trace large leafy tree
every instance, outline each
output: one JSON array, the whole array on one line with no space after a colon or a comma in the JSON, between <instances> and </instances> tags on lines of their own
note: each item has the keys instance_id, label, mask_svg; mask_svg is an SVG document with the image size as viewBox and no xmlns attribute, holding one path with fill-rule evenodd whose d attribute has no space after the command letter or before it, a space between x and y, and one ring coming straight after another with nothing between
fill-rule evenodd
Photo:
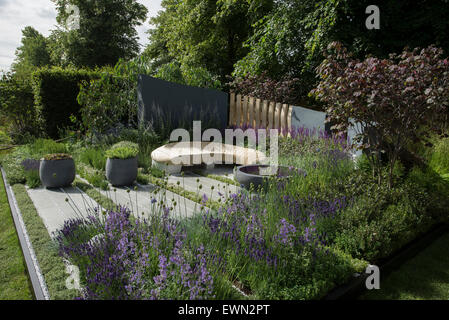
<instances>
[{"instance_id":1,"label":"large leafy tree","mask_svg":"<svg viewBox=\"0 0 449 320\"><path fill-rule=\"evenodd\" d=\"M223 78L232 73L233 65L247 53L247 49L242 45L252 33L252 25L270 11L273 5L273 0L162 0L162 6L165 10L161 11L157 17L153 18L151 22L155 27L150 33L150 43L145 52L154 62L158 66L171 62L179 62L182 66L195 67L202 67Z\"/></svg>"},{"instance_id":2,"label":"large leafy tree","mask_svg":"<svg viewBox=\"0 0 449 320\"><path fill-rule=\"evenodd\" d=\"M324 42L326 44L337 19L337 9L340 2L335 0L324 1L306 0L302 1L292 0L277 1L274 10L257 24L254 32L245 45L250 49L248 55L236 64L235 75L242 76L265 73L274 79L278 79L286 75L303 77L308 76L313 78L313 63L321 51Z\"/></svg>"},{"instance_id":3,"label":"large leafy tree","mask_svg":"<svg viewBox=\"0 0 449 320\"><path fill-rule=\"evenodd\" d=\"M146 20L147 12L146 7L133 0L54 0L58 12L57 19L60 26L60 31L54 34L64 49L62 56L64 61L79 67L99 67L107 65L114 66L120 58L129 59L135 57L139 52L138 36L135 27L142 24ZM79 10L79 28L67 28L67 22L76 12L70 10L70 5L76 6Z\"/></svg>"},{"instance_id":4,"label":"large leafy tree","mask_svg":"<svg viewBox=\"0 0 449 320\"><path fill-rule=\"evenodd\" d=\"M12 69L16 77L23 79L27 79L33 70L40 67L46 66L51 64L50 52L48 47L49 43L47 39L44 36L31 26L27 26L22 31L22 35L21 46L18 47L16 51L16 59L12 66Z\"/></svg>"},{"instance_id":5,"label":"large leafy tree","mask_svg":"<svg viewBox=\"0 0 449 320\"><path fill-rule=\"evenodd\" d=\"M373 3L367 0L356 1L350 0L281 0L276 2L274 9L258 24L246 44L249 49L248 55L238 62L234 71L235 76L259 75L264 73L272 79L279 80L286 75L299 78L301 82L300 89L304 95L315 85L314 69L323 60L322 53L330 42L339 41L359 58L363 58L369 55L385 58L390 53L400 53L406 47L425 47L434 44L443 49L445 54L449 53L449 0L419 0L415 1L395 0L387 0L374 2L380 8L380 30L367 30L365 23L368 16L365 12L366 8Z\"/></svg>"},{"instance_id":6,"label":"large leafy tree","mask_svg":"<svg viewBox=\"0 0 449 320\"><path fill-rule=\"evenodd\" d=\"M445 54L449 54L449 9L449 0L416 0L412 1L400 0L383 0L373 2L380 8L380 30L366 30L365 21L368 15L364 13L367 7L374 1L364 0L358 1L340 0L338 6L338 15L335 27L331 36L332 41L337 40L342 43L352 52L360 58L369 54L379 57L385 58L391 53L401 53L405 47L413 48L418 47L426 47L433 44L443 49Z\"/></svg>"}]
</instances>

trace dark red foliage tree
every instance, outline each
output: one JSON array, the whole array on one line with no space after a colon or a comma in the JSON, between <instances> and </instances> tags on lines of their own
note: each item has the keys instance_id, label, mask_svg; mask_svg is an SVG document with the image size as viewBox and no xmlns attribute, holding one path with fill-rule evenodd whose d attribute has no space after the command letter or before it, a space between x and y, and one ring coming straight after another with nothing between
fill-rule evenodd
<instances>
[{"instance_id":1,"label":"dark red foliage tree","mask_svg":"<svg viewBox=\"0 0 449 320\"><path fill-rule=\"evenodd\" d=\"M317 69L320 82L317 87L311 91L311 95L327 104L327 111L330 121L335 124L332 128L343 134L348 128L348 120L352 119L361 125L357 137L357 142L361 142L360 148L365 149L374 168L379 172L381 166L380 153L387 153L389 161L389 185L392 185L392 171L401 151L412 141L418 141L423 138L421 129L429 126L437 121L446 120L449 100L449 64L448 59L442 59L442 50L433 46L422 49L406 50L400 55L393 54L387 59L380 59L371 57L361 61L352 58L351 54L339 43L334 42L329 45L325 59ZM381 175L378 174L380 184Z\"/></svg>"}]
</instances>

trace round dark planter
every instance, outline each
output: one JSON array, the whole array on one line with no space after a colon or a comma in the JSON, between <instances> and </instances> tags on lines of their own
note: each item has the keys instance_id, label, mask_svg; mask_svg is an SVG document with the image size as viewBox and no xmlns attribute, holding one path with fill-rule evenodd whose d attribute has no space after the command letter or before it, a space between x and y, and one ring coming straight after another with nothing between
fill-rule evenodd
<instances>
[{"instance_id":1,"label":"round dark planter","mask_svg":"<svg viewBox=\"0 0 449 320\"><path fill-rule=\"evenodd\" d=\"M234 177L237 182L245 188L249 189L252 184L256 190L260 186L261 186L271 177L283 178L287 179L293 175L295 169L290 168L286 166L280 166L258 165L248 165L246 166L239 166L234 169Z\"/></svg>"},{"instance_id":2,"label":"round dark planter","mask_svg":"<svg viewBox=\"0 0 449 320\"><path fill-rule=\"evenodd\" d=\"M138 168L138 164L137 157L133 157L135 158L123 159L108 158L106 164L106 176L109 182L114 186L123 186L130 185L136 180L137 176Z\"/></svg>"},{"instance_id":3,"label":"round dark planter","mask_svg":"<svg viewBox=\"0 0 449 320\"><path fill-rule=\"evenodd\" d=\"M41 159L39 169L40 180L41 180L43 186L47 188L54 188L65 187L71 185L75 178L76 171L75 166L74 160L72 159L49 160Z\"/></svg>"}]
</instances>

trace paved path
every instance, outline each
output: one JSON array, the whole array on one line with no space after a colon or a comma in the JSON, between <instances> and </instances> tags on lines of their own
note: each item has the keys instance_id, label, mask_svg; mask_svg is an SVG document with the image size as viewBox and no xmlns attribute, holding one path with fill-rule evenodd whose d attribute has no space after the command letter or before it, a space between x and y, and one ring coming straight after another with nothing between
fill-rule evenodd
<instances>
[{"instance_id":1,"label":"paved path","mask_svg":"<svg viewBox=\"0 0 449 320\"><path fill-rule=\"evenodd\" d=\"M217 201L220 199L225 200L230 194L238 192L238 187L234 185L229 184L213 179L209 178L186 171L183 176L178 174L169 176L168 182L175 185L178 185L188 191L193 192L201 196L206 195L208 199L213 199L211 200Z\"/></svg>"},{"instance_id":2,"label":"paved path","mask_svg":"<svg viewBox=\"0 0 449 320\"><path fill-rule=\"evenodd\" d=\"M27 189L29 195L39 215L43 221L50 235L62 227L65 221L73 218L86 217L89 213L93 213L94 208L101 208L98 204L78 188L68 187L69 188L51 189L46 189L42 187L35 189Z\"/></svg>"},{"instance_id":3,"label":"paved path","mask_svg":"<svg viewBox=\"0 0 449 320\"><path fill-rule=\"evenodd\" d=\"M201 211L201 205L183 197L178 194L157 187L153 185L144 185L136 184L137 190L134 190L134 187L115 187L111 186L109 191L100 190L101 193L111 199L114 203L131 209L134 215L148 217L150 213L159 211L161 201L168 205L168 207L173 207L172 214L173 218L183 218L192 216Z\"/></svg>"},{"instance_id":4,"label":"paved path","mask_svg":"<svg viewBox=\"0 0 449 320\"><path fill-rule=\"evenodd\" d=\"M72 187L56 189L46 189L42 187L35 189L27 189L28 193L45 225L50 235L61 228L66 220L73 218L86 217L89 213L93 213L94 208L101 208L98 204L78 188ZM161 201L173 208L171 215L175 218L181 218L190 217L204 209L201 205L178 194L152 185L144 185L136 184L137 191L132 187L115 188L111 186L111 190L107 191L100 190L101 193L111 199L114 203L130 208L135 216L148 217L150 213L158 212ZM168 182L195 193L201 196L205 195L215 201L223 200L230 194L238 191L238 187L186 171L183 176L179 175L173 175L168 178ZM208 173L229 177L229 168L215 168Z\"/></svg>"},{"instance_id":5,"label":"paved path","mask_svg":"<svg viewBox=\"0 0 449 320\"><path fill-rule=\"evenodd\" d=\"M204 168L201 170L203 175L209 175L207 174L215 175L223 177L230 179L233 179L234 177L233 169L234 167L233 166L225 165L215 165L214 168L209 168L211 169Z\"/></svg>"}]
</instances>

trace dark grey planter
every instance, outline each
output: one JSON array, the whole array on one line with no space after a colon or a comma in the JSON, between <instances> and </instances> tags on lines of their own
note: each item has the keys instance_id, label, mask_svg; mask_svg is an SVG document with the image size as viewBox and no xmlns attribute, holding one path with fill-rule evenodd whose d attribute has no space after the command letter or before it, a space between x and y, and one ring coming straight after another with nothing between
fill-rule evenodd
<instances>
[{"instance_id":1,"label":"dark grey planter","mask_svg":"<svg viewBox=\"0 0 449 320\"><path fill-rule=\"evenodd\" d=\"M73 159L49 160L41 159L39 169L40 180L41 180L43 186L47 188L56 188L65 187L71 185L75 178L76 171L75 164Z\"/></svg>"},{"instance_id":2,"label":"dark grey planter","mask_svg":"<svg viewBox=\"0 0 449 320\"><path fill-rule=\"evenodd\" d=\"M114 186L125 186L133 184L137 177L138 168L138 164L137 157L126 159L116 159L108 158L106 164L106 176L109 182Z\"/></svg>"},{"instance_id":3,"label":"dark grey planter","mask_svg":"<svg viewBox=\"0 0 449 320\"><path fill-rule=\"evenodd\" d=\"M239 166L234 169L234 178L240 185L249 190L252 184L256 190L259 186L263 186L270 177L286 178L287 179L294 174L294 169L284 166L275 166L271 167L268 165L249 165L245 166Z\"/></svg>"}]
</instances>

